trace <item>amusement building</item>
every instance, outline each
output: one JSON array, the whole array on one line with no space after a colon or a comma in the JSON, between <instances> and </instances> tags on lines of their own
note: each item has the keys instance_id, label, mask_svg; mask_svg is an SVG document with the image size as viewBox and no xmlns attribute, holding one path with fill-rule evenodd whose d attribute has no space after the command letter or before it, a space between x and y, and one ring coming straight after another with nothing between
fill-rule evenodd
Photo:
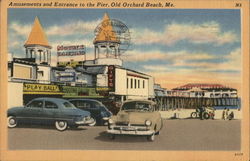
<instances>
[{"instance_id":1,"label":"amusement building","mask_svg":"<svg viewBox=\"0 0 250 161\"><path fill-rule=\"evenodd\" d=\"M113 28L112 23L107 23L106 27L98 31L93 41L94 53L94 60L86 60L85 45L58 46L57 53L57 65L52 66L51 52L52 46L50 45L39 19L36 17L31 31L24 45L25 51L22 58L11 57L8 62L8 107L19 106L27 103L31 100L38 97L53 97L69 99L70 98L85 98L98 99L104 103L117 105L128 99L146 99L155 100L160 106L160 110L166 110L174 108L195 108L202 105L231 106L239 106L239 101L236 89L231 88L218 84L189 84L169 90L162 88L159 84L155 84L153 76L123 67L123 62L121 58L121 40ZM73 62L71 58L67 61L59 61L59 57L66 56L75 56L78 55L83 55L82 60ZM103 18L103 22L111 20L106 12Z\"/></svg>"}]
</instances>

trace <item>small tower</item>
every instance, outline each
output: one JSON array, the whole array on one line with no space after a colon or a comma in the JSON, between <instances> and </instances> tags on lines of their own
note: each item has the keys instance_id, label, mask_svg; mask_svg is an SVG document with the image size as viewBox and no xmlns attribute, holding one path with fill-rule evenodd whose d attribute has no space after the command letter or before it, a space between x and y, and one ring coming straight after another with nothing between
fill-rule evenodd
<instances>
[{"instance_id":1,"label":"small tower","mask_svg":"<svg viewBox=\"0 0 250 161\"><path fill-rule=\"evenodd\" d=\"M97 27L99 27L99 29L96 34L96 36L93 43L94 44L95 60L95 64L102 65L117 65L122 66L122 61L120 58L120 50L119 52L120 41L118 37L113 29L113 27L109 17L107 13L105 13L101 24Z\"/></svg>"},{"instance_id":2,"label":"small tower","mask_svg":"<svg viewBox=\"0 0 250 161\"><path fill-rule=\"evenodd\" d=\"M51 62L51 48L52 48L49 44L45 34L38 18L39 17L36 17L31 31L29 35L28 39L24 45L24 46L26 49L26 58L35 58L35 62L38 64L48 64L48 66Z\"/></svg>"}]
</instances>

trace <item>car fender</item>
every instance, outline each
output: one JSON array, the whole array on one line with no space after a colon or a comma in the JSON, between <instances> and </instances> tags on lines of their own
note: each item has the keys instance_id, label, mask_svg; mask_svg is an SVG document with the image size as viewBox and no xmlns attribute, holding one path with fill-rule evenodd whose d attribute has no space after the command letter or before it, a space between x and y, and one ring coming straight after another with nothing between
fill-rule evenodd
<instances>
[{"instance_id":1,"label":"car fender","mask_svg":"<svg viewBox=\"0 0 250 161\"><path fill-rule=\"evenodd\" d=\"M15 116L19 115L19 114L23 109L25 107L21 106L19 107L13 107L7 110L7 116L11 116L9 115Z\"/></svg>"}]
</instances>

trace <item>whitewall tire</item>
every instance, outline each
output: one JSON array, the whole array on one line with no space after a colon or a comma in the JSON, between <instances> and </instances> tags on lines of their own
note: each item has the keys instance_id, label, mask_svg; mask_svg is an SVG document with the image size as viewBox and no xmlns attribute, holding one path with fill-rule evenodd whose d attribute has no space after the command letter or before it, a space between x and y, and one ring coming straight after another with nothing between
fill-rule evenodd
<instances>
[{"instance_id":1,"label":"whitewall tire","mask_svg":"<svg viewBox=\"0 0 250 161\"><path fill-rule=\"evenodd\" d=\"M65 121L56 121L55 124L57 130L62 131L66 130L68 126L67 122Z\"/></svg>"},{"instance_id":2,"label":"whitewall tire","mask_svg":"<svg viewBox=\"0 0 250 161\"><path fill-rule=\"evenodd\" d=\"M91 126L95 126L96 125L96 121L93 117L93 123L87 125Z\"/></svg>"},{"instance_id":3,"label":"whitewall tire","mask_svg":"<svg viewBox=\"0 0 250 161\"><path fill-rule=\"evenodd\" d=\"M153 133L153 134L147 137L148 141L154 141L155 139L155 133Z\"/></svg>"},{"instance_id":4,"label":"whitewall tire","mask_svg":"<svg viewBox=\"0 0 250 161\"><path fill-rule=\"evenodd\" d=\"M7 119L8 126L9 128L13 128L17 126L17 121L15 117L13 116L9 116Z\"/></svg>"}]
</instances>

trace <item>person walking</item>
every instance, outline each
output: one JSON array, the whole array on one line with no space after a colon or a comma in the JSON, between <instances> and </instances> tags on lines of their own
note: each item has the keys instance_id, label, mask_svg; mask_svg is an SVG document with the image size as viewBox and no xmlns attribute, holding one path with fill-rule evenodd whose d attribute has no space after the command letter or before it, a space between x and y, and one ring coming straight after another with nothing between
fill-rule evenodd
<instances>
[{"instance_id":1,"label":"person walking","mask_svg":"<svg viewBox=\"0 0 250 161\"><path fill-rule=\"evenodd\" d=\"M205 109L204 107L199 107L200 111L199 109L200 115L200 119L203 120L204 118L203 117Z\"/></svg>"},{"instance_id":2,"label":"person walking","mask_svg":"<svg viewBox=\"0 0 250 161\"><path fill-rule=\"evenodd\" d=\"M226 121L227 120L229 120L229 109L227 107L225 114Z\"/></svg>"},{"instance_id":3,"label":"person walking","mask_svg":"<svg viewBox=\"0 0 250 161\"><path fill-rule=\"evenodd\" d=\"M225 120L226 120L226 109L225 107L222 113L222 119Z\"/></svg>"}]
</instances>

